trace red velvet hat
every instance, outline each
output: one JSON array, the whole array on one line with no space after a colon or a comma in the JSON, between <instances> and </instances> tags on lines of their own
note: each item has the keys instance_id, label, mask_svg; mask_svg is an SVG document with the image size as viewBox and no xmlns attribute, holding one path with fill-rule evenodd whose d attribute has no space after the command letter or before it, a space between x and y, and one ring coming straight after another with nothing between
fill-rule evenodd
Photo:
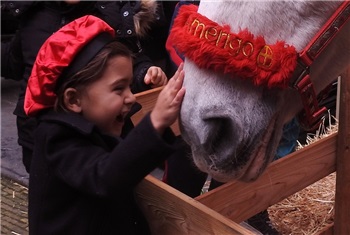
<instances>
[{"instance_id":1,"label":"red velvet hat","mask_svg":"<svg viewBox=\"0 0 350 235\"><path fill-rule=\"evenodd\" d=\"M24 105L24 110L28 116L34 116L40 111L47 108L53 107L56 99L55 89L58 78L63 79L74 74L84 67L102 48L105 45L113 40L115 32L106 22L92 15L89 15L79 18L64 26L47 39L39 51L30 76L26 90Z\"/></svg>"}]
</instances>

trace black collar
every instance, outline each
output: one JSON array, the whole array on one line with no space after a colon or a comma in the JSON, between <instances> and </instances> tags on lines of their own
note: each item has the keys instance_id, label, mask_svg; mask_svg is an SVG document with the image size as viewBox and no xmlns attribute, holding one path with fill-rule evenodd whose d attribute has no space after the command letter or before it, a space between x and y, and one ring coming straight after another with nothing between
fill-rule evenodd
<instances>
[{"instance_id":1,"label":"black collar","mask_svg":"<svg viewBox=\"0 0 350 235\"><path fill-rule=\"evenodd\" d=\"M78 114L69 112L56 112L52 109L48 109L40 115L38 119L41 121L49 122L53 122L61 124L75 129L84 134L91 134L95 126L94 124L88 121L82 116Z\"/></svg>"},{"instance_id":2,"label":"black collar","mask_svg":"<svg viewBox=\"0 0 350 235\"><path fill-rule=\"evenodd\" d=\"M94 127L97 131L97 127L92 123L88 121L81 115L76 113L68 112L56 112L52 109L48 109L44 111L42 111L41 115L38 116L39 121L54 122L59 123L64 125L75 129L84 134L91 134L94 129ZM136 103L132 106L131 110L127 116L127 118L129 118L141 109L142 106L138 103Z\"/></svg>"}]
</instances>

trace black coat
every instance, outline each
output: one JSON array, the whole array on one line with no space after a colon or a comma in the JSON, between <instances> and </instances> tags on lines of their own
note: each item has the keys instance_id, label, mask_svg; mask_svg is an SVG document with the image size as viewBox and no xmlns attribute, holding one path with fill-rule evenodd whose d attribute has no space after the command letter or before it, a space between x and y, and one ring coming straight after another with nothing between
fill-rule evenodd
<instances>
[{"instance_id":1,"label":"black coat","mask_svg":"<svg viewBox=\"0 0 350 235\"><path fill-rule=\"evenodd\" d=\"M29 233L34 235L73 234L95 235L122 234L128 235L137 234L148 234L147 226L134 201L133 189L136 184L169 156L176 148L176 138L169 129L162 137L157 133L150 122L149 115L122 140L101 134L94 125L88 122L79 115L70 113L64 113L58 114L51 111L41 116L35 137L36 144L34 150L29 186Z\"/></svg>"}]
</instances>

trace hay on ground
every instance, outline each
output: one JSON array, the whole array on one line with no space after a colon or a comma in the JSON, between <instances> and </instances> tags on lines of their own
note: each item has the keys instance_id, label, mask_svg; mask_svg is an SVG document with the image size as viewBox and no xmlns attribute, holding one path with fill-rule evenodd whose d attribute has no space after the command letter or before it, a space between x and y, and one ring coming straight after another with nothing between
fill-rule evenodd
<instances>
[{"instance_id":1,"label":"hay on ground","mask_svg":"<svg viewBox=\"0 0 350 235\"><path fill-rule=\"evenodd\" d=\"M269 216L274 227L282 234L309 235L316 234L321 231L329 225L333 223L334 215L335 189L335 183L336 173L333 173L328 176L320 180L274 205L268 208Z\"/></svg>"},{"instance_id":2,"label":"hay on ground","mask_svg":"<svg viewBox=\"0 0 350 235\"><path fill-rule=\"evenodd\" d=\"M334 209L335 197L336 173L333 173L298 192L292 195L280 202L268 208L269 215L272 223L279 232L284 235L288 234L299 235L311 235L319 233L334 222ZM338 121L333 117L329 117L329 123L325 123L325 120L316 133L307 135L306 145L301 145L300 142L296 150L300 149L336 132L338 129ZM331 124L331 119L335 120L335 124Z\"/></svg>"}]
</instances>

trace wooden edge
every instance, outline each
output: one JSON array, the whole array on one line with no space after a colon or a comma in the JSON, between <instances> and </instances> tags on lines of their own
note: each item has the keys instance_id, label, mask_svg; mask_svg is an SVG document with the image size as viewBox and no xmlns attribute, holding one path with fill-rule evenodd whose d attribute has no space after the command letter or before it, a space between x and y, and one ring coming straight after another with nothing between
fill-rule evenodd
<instances>
[{"instance_id":1,"label":"wooden edge","mask_svg":"<svg viewBox=\"0 0 350 235\"><path fill-rule=\"evenodd\" d=\"M339 130L337 149L337 164L336 172L337 170L336 184L335 207L334 234L350 234L350 222L349 224L350 216L350 65L347 70L341 77L340 95L339 106L340 107L339 114Z\"/></svg>"},{"instance_id":2,"label":"wooden edge","mask_svg":"<svg viewBox=\"0 0 350 235\"><path fill-rule=\"evenodd\" d=\"M330 235L334 234L334 223L333 223L329 225L328 225L323 229L316 234L320 235Z\"/></svg>"},{"instance_id":3,"label":"wooden edge","mask_svg":"<svg viewBox=\"0 0 350 235\"><path fill-rule=\"evenodd\" d=\"M180 192L152 176L149 175L136 187L135 192L136 200L147 219L151 228L152 234L157 235L171 235L194 234L202 235L205 234L217 235L230 234L257 234L232 221L195 200Z\"/></svg>"},{"instance_id":4,"label":"wooden edge","mask_svg":"<svg viewBox=\"0 0 350 235\"><path fill-rule=\"evenodd\" d=\"M337 133L332 135L276 161L271 164L263 175L254 182L248 183L237 181L229 182L215 189L195 198L197 200L203 204L236 222L241 222L272 205L276 203L335 171L335 157Z\"/></svg>"},{"instance_id":5,"label":"wooden edge","mask_svg":"<svg viewBox=\"0 0 350 235\"><path fill-rule=\"evenodd\" d=\"M136 93L134 94L136 98L140 97L147 96L150 94L156 94L158 97L158 95L160 92L164 87L165 86L160 86L162 87L153 88L142 92Z\"/></svg>"},{"instance_id":6,"label":"wooden edge","mask_svg":"<svg viewBox=\"0 0 350 235\"><path fill-rule=\"evenodd\" d=\"M142 105L142 109L131 117L132 122L136 125L141 121L144 116L152 110L161 91L164 87L163 85L163 87L159 87L135 94L136 100L136 101ZM171 127L175 135L180 135L180 130L178 122L178 120L176 120L176 121Z\"/></svg>"},{"instance_id":7,"label":"wooden edge","mask_svg":"<svg viewBox=\"0 0 350 235\"><path fill-rule=\"evenodd\" d=\"M139 123L144 116L153 109L154 106L158 96L163 87L160 87L138 93L135 94L136 100L136 101L142 105L142 109L131 117L132 120L135 125Z\"/></svg>"}]
</instances>

